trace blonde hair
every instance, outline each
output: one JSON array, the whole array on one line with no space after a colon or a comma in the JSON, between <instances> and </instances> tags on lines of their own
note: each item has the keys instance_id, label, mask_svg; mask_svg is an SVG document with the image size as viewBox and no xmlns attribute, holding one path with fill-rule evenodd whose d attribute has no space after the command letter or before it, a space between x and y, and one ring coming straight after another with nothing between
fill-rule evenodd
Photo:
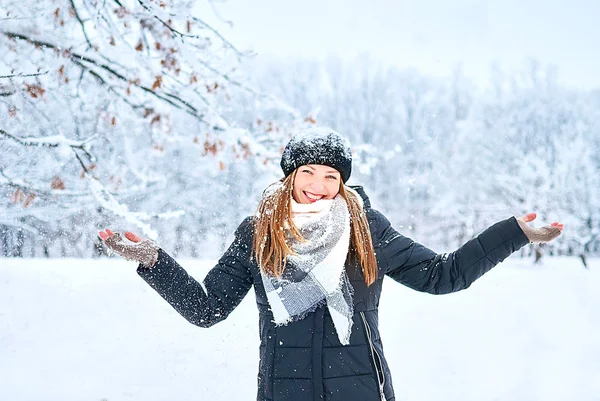
<instances>
[{"instance_id":1,"label":"blonde hair","mask_svg":"<svg viewBox=\"0 0 600 401\"><path fill-rule=\"evenodd\" d=\"M287 257L294 254L285 239L288 231L294 239L301 241L305 240L292 220L291 204L293 185L297 170L281 181L281 185L271 192L265 195L259 204L257 214L254 223L254 231L252 253L262 271L276 277L280 278L286 267ZM344 184L340 181L339 193L346 201L350 215L351 235L349 254L353 255L361 264L365 285L370 286L377 279L377 264L368 222L361 201L355 193L347 190Z\"/></svg>"}]
</instances>

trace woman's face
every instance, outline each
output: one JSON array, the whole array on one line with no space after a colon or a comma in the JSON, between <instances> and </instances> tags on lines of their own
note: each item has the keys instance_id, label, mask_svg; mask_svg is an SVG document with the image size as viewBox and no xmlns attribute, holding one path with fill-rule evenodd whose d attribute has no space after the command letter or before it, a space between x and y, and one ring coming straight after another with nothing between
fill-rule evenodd
<instances>
[{"instance_id":1,"label":"woman's face","mask_svg":"<svg viewBox=\"0 0 600 401\"><path fill-rule=\"evenodd\" d=\"M309 204L321 199L333 199L339 192L341 177L340 173L335 169L329 166L312 164L302 166L298 168L294 179L292 195L295 201L302 204Z\"/></svg>"}]
</instances>

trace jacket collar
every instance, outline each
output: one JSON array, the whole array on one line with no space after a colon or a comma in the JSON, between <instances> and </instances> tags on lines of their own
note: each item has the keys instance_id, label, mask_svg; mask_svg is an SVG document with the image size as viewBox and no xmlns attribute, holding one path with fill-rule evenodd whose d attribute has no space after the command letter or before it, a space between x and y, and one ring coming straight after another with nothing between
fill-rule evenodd
<instances>
[{"instance_id":1,"label":"jacket collar","mask_svg":"<svg viewBox=\"0 0 600 401\"><path fill-rule=\"evenodd\" d=\"M348 186L351 188L359 194L363 200L364 208L371 208L371 206L369 198L366 194L362 186L358 185L354 185L352 186Z\"/></svg>"}]
</instances>

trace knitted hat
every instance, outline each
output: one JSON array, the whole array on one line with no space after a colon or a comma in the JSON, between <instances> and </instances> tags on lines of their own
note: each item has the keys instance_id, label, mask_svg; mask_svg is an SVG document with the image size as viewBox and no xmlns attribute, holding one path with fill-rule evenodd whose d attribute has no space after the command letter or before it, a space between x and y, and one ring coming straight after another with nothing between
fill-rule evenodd
<instances>
[{"instance_id":1,"label":"knitted hat","mask_svg":"<svg viewBox=\"0 0 600 401\"><path fill-rule=\"evenodd\" d=\"M348 180L351 174L352 162L352 155L349 141L332 129L328 128L310 128L292 137L286 146L283 153L280 165L286 177L292 173L295 169L303 165L312 164L317 164L330 166L340 172L342 179L344 183Z\"/></svg>"}]
</instances>

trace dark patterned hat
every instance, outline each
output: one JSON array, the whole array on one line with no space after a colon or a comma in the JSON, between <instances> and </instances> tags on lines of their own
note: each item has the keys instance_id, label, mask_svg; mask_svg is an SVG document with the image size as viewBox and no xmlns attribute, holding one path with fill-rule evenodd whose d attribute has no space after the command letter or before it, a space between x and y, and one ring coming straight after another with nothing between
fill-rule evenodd
<instances>
[{"instance_id":1,"label":"dark patterned hat","mask_svg":"<svg viewBox=\"0 0 600 401\"><path fill-rule=\"evenodd\" d=\"M342 179L344 183L348 180L351 174L352 162L352 155L349 141L332 129L328 128L310 128L292 137L286 146L283 153L280 165L286 177L292 173L295 169L303 165L312 164L317 164L330 166L340 172Z\"/></svg>"}]
</instances>

